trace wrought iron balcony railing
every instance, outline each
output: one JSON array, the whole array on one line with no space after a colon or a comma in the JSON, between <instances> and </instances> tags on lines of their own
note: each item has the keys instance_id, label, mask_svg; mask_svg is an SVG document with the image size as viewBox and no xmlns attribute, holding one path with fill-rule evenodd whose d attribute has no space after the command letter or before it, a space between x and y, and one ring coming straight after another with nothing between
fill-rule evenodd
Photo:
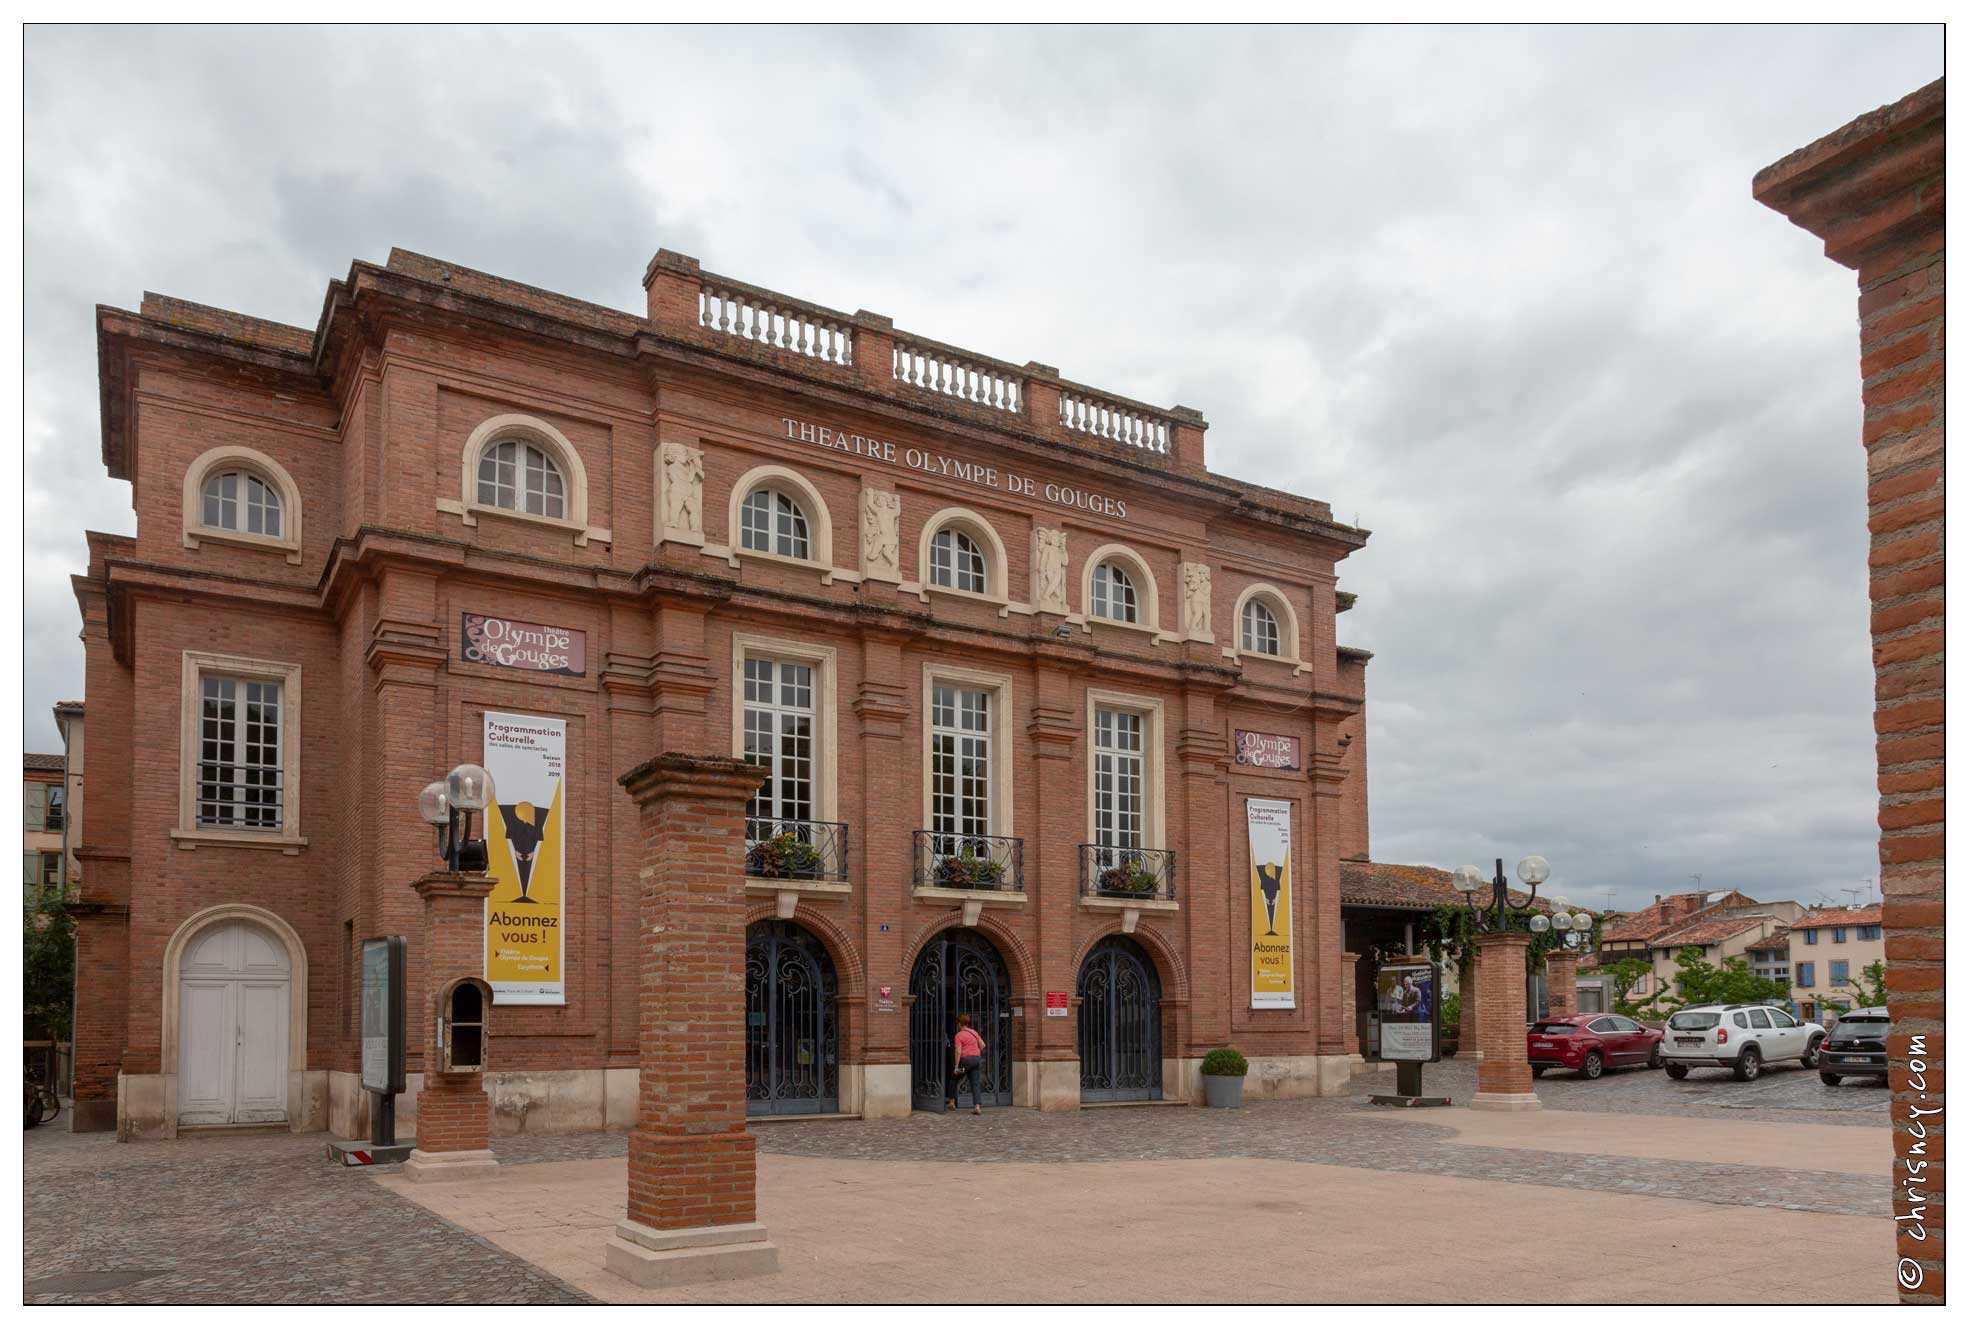
<instances>
[{"instance_id":1,"label":"wrought iron balcony railing","mask_svg":"<svg viewBox=\"0 0 1969 1329\"><path fill-rule=\"evenodd\" d=\"M848 825L841 823L775 818L748 818L746 824L746 875L762 879L844 881L848 878L849 844Z\"/></svg>"},{"instance_id":2,"label":"wrought iron balcony railing","mask_svg":"<svg viewBox=\"0 0 1969 1329\"><path fill-rule=\"evenodd\" d=\"M1023 839L1016 837L949 834L916 829L914 834L914 885L952 889L1023 891Z\"/></svg>"},{"instance_id":3,"label":"wrought iron balcony railing","mask_svg":"<svg viewBox=\"0 0 1969 1329\"><path fill-rule=\"evenodd\" d=\"M1082 896L1127 900L1175 900L1175 856L1174 850L1133 848L1099 844L1081 844L1080 851Z\"/></svg>"}]
</instances>

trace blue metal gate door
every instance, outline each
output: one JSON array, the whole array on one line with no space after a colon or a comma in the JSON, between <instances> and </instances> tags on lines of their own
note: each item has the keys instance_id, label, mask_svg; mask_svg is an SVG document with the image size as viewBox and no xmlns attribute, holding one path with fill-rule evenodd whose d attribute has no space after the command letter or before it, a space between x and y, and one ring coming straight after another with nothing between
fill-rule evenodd
<instances>
[{"instance_id":1,"label":"blue metal gate door","mask_svg":"<svg viewBox=\"0 0 1969 1329\"><path fill-rule=\"evenodd\" d=\"M1124 936L1112 936L1097 944L1084 963L1079 978L1079 1048L1083 1102L1139 1101L1162 1098L1160 983L1153 961L1138 943Z\"/></svg>"},{"instance_id":2,"label":"blue metal gate door","mask_svg":"<svg viewBox=\"0 0 1969 1329\"><path fill-rule=\"evenodd\" d=\"M917 1109L942 1112L952 1087L953 1042L959 1014L968 1014L986 1044L981 1076L984 1102L1007 1107L1012 1103L1010 983L1008 971L997 949L982 934L970 929L950 929L926 944L912 972L911 1043L913 1104Z\"/></svg>"},{"instance_id":3,"label":"blue metal gate door","mask_svg":"<svg viewBox=\"0 0 1969 1329\"><path fill-rule=\"evenodd\" d=\"M811 934L794 924L775 920L757 923L748 928L746 955L746 1058L748 1115L833 1113L839 1110L838 1085L837 985L833 965L823 946Z\"/></svg>"}]
</instances>

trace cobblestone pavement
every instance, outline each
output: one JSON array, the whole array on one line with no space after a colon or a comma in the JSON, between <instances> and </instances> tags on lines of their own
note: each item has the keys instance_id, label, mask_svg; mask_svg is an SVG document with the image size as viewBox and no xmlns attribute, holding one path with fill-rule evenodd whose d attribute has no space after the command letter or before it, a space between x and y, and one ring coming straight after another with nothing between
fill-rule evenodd
<instances>
[{"instance_id":1,"label":"cobblestone pavement","mask_svg":"<svg viewBox=\"0 0 1969 1329\"><path fill-rule=\"evenodd\" d=\"M70 1134L63 1119L25 1133L24 1222L25 1300L31 1304L118 1303L569 1303L590 1299L555 1278L368 1182L363 1172L328 1162L325 1135L188 1136L175 1141L118 1144L112 1134Z\"/></svg>"},{"instance_id":2,"label":"cobblestone pavement","mask_svg":"<svg viewBox=\"0 0 1969 1329\"><path fill-rule=\"evenodd\" d=\"M1671 1080L1664 1071L1641 1068L1610 1070L1591 1082L1570 1071L1549 1071L1533 1085L1544 1106L1549 1109L1812 1124L1889 1126L1890 1094L1880 1082L1867 1079L1847 1080L1837 1087L1823 1084L1816 1073L1789 1062L1766 1066L1757 1080L1738 1084L1727 1069L1694 1069L1684 1081ZM1429 1094L1448 1095L1465 1104L1476 1089L1478 1062L1452 1059L1424 1067L1424 1083ZM1353 1093L1393 1093L1394 1071L1389 1069L1355 1075Z\"/></svg>"}]
</instances>

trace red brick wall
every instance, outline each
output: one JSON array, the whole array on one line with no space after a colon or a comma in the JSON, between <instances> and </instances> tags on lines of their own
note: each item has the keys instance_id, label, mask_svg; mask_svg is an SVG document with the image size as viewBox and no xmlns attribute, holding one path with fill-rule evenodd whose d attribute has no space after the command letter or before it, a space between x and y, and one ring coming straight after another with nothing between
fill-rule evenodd
<instances>
[{"instance_id":1,"label":"red brick wall","mask_svg":"<svg viewBox=\"0 0 1969 1329\"><path fill-rule=\"evenodd\" d=\"M1892 1042L1896 1161L1894 1187L1900 1257L1896 1280L1905 1301L1942 1301L1944 1294L1940 1123L1944 1120L1944 528L1944 84L1940 80L1891 106L1878 109L1757 173L1755 196L1824 240L1827 257L1856 270L1859 284L1859 359L1869 502L1871 626L1875 669L1881 884Z\"/></svg>"}]
</instances>

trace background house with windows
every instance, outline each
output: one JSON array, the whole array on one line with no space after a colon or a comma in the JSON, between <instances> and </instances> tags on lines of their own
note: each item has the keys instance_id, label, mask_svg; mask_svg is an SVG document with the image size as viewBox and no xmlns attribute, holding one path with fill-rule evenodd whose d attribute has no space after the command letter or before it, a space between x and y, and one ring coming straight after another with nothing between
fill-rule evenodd
<instances>
[{"instance_id":1,"label":"background house with windows","mask_svg":"<svg viewBox=\"0 0 1969 1329\"><path fill-rule=\"evenodd\" d=\"M1602 966L1630 958L1643 960L1650 966L1626 998L1641 1005L1672 992L1678 957L1684 948L1695 946L1711 965L1742 955L1754 970L1760 966L1774 974L1785 962L1781 957L1788 944L1787 931L1804 911L1795 901L1759 902L1733 889L1657 896L1651 906L1612 917L1603 926L1598 962Z\"/></svg>"},{"instance_id":2,"label":"background house with windows","mask_svg":"<svg viewBox=\"0 0 1969 1329\"><path fill-rule=\"evenodd\" d=\"M1885 963L1881 904L1851 908L1816 908L1802 914L1791 928L1791 941L1793 998L1803 1018L1826 1021L1841 1011L1863 1004L1860 987L1872 990L1865 973L1870 965Z\"/></svg>"},{"instance_id":3,"label":"background house with windows","mask_svg":"<svg viewBox=\"0 0 1969 1329\"><path fill-rule=\"evenodd\" d=\"M24 754L24 895L31 904L43 887L58 888L63 880L64 832L68 811L63 755L28 753Z\"/></svg>"},{"instance_id":4,"label":"background house with windows","mask_svg":"<svg viewBox=\"0 0 1969 1329\"><path fill-rule=\"evenodd\" d=\"M565 736L560 1001L498 1007L487 1082L499 1131L626 1127L639 1063L639 817L615 778L661 752L747 757L761 775L737 863L752 901L743 1023L751 1111L892 1114L942 1107L950 1027L962 1012L986 1026L988 1097L1040 1108L1196 1094L1202 1053L1233 1042L1252 1058L1254 1096L1334 1092L1348 1074L1339 860L1365 833L1364 654L1338 644L1338 565L1368 539L1323 503L1211 472L1202 415L1076 384L1040 362L1012 364L710 273L669 250L653 259L632 313L397 250L330 284L317 326L294 328L161 296L97 313L104 466L132 486L135 535L91 534L89 571L75 581L87 654L91 804L78 899L77 1125L157 1137L185 1125L267 1124L361 1134L368 1104L357 1090L357 963L363 938L406 934L416 988L421 907L409 884L436 861L417 795L456 763L484 759L488 714L550 719ZM1286 1000L1254 1001L1248 803L1283 804L1287 861L1264 864L1292 939ZM487 620L571 644L551 660L484 648Z\"/></svg>"}]
</instances>

